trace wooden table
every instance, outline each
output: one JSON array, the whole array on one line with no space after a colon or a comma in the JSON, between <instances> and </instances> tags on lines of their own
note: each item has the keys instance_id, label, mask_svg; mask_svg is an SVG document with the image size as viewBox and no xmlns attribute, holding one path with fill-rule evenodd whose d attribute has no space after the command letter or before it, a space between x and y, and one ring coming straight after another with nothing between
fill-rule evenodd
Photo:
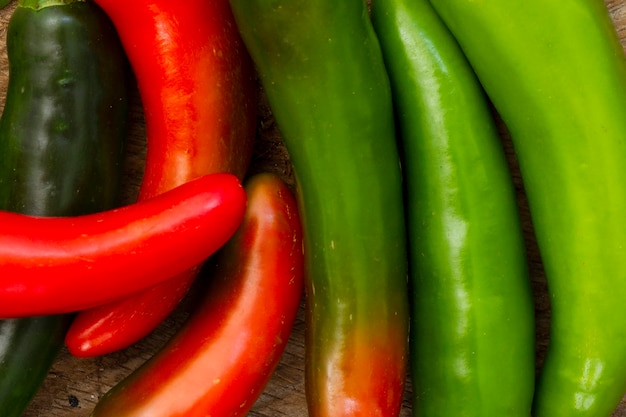
<instances>
[{"instance_id":1,"label":"wooden table","mask_svg":"<svg viewBox=\"0 0 626 417\"><path fill-rule=\"evenodd\" d=\"M81 359L73 357L63 348L40 391L23 417L87 417L99 398L110 388L139 366L160 348L176 330L186 317L188 302L183 302L179 308L152 334L131 347L115 353L91 359ZM281 416L298 417L307 417L304 389L303 367L304 361L304 327L302 307L281 362L269 384L248 415L252 416L277 417ZM527 205L517 170L516 162L506 135L506 129L501 125L503 138L518 190L519 204L524 222L537 314L537 368L541 365L548 339L549 327L549 304L547 299L545 280L530 223ZM259 133L255 158L251 171L271 171L280 174L288 183L293 184L289 160L270 112L262 96L259 102ZM143 116L138 96L135 96L135 103L133 107L128 160L126 165L125 198L132 199L137 190L143 167L143 158L145 145ZM0 92L5 92L8 75L5 44L7 22L15 6L14 2L0 12ZM622 41L626 46L626 0L606 0L608 7ZM411 386L409 380L401 417L411 416L410 401ZM623 401L612 417L626 417L626 401Z\"/></svg>"}]
</instances>

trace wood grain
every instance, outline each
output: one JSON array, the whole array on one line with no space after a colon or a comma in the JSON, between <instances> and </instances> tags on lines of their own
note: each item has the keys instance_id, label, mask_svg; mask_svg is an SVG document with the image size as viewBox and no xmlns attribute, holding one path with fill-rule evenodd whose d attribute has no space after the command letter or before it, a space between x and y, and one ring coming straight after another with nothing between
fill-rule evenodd
<instances>
[{"instance_id":1,"label":"wood grain","mask_svg":"<svg viewBox=\"0 0 626 417\"><path fill-rule=\"evenodd\" d=\"M63 348L40 391L33 400L23 417L87 417L99 398L110 388L139 366L159 349L175 332L187 316L188 306L193 301L194 293L192 288L190 295L172 315L150 335L133 346L115 353L91 359L74 358ZM265 391L255 404L249 415L259 417L307 417L304 389L304 319L302 306L282 360ZM500 124L503 143L506 150L517 189L518 200L523 220L536 305L537 327L537 367L539 370L548 341L550 313L543 270L532 231L527 205L516 163L505 127ZM293 179L288 156L269 109L262 95L259 101L258 133L254 160L250 172L269 171L277 173L292 186ZM145 148L145 129L140 101L135 91L125 173L124 201L131 202L136 194L143 170L143 159ZM0 94L4 95L8 78L5 44L7 22L15 6L15 0L8 7L0 11ZM623 45L626 45L626 0L605 0ZM401 417L409 417L411 413L410 403L411 385L407 377L407 389ZM626 417L626 397L612 416ZM4 105L0 99L0 110Z\"/></svg>"}]
</instances>

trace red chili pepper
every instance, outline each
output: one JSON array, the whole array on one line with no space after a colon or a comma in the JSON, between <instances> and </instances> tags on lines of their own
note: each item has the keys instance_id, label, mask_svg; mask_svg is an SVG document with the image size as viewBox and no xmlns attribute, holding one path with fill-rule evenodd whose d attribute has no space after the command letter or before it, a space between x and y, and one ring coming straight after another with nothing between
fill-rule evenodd
<instances>
[{"instance_id":1,"label":"red chili pepper","mask_svg":"<svg viewBox=\"0 0 626 417\"><path fill-rule=\"evenodd\" d=\"M117 209L75 217L38 217L0 211L0 317L5 318L66 313L94 306L148 287L166 279L201 262L222 246L236 231L243 218L246 204L246 195L238 179L230 174L212 174L197 179L156 197Z\"/></svg>"},{"instance_id":2,"label":"red chili pepper","mask_svg":"<svg viewBox=\"0 0 626 417\"><path fill-rule=\"evenodd\" d=\"M95 0L115 24L135 74L144 110L147 134L147 148L145 172L139 195L140 200L156 195L201 175L218 172L230 172L242 179L251 159L256 123L257 88L253 65L239 35L227 0ZM176 307L193 282L199 268L194 268L147 290L78 315L66 337L66 343L71 353L77 356L93 356L107 353L129 346L150 332Z\"/></svg>"},{"instance_id":3,"label":"red chili pepper","mask_svg":"<svg viewBox=\"0 0 626 417\"><path fill-rule=\"evenodd\" d=\"M236 234L212 260L209 285L197 309L191 312L188 320L174 337L153 357L108 392L100 401L91 415L93 417L128 417L132 416L169 417L179 416L192 417L211 416L230 417L246 415L266 385L284 350L296 316L303 289L303 255L301 225L294 197L284 183L272 174L260 174L251 178L246 185L249 204L244 220Z\"/></svg>"}]
</instances>

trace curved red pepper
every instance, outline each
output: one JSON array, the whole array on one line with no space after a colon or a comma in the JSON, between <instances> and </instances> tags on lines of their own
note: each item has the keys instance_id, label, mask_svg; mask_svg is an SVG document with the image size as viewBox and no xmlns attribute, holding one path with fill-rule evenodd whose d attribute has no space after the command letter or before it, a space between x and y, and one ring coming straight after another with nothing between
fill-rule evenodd
<instances>
[{"instance_id":1,"label":"curved red pepper","mask_svg":"<svg viewBox=\"0 0 626 417\"><path fill-rule=\"evenodd\" d=\"M95 0L114 22L135 73L144 109L147 134L147 150L145 172L139 195L140 200L156 195L200 175L218 172L232 172L242 180L251 158L256 127L257 91L254 68L239 35L227 0L188 0L182 1L160 0ZM127 298L79 314L67 335L66 342L70 352L77 356L95 356L123 348L135 342L153 330L176 306L189 289L199 268L194 268L158 285Z\"/></svg>"},{"instance_id":2,"label":"curved red pepper","mask_svg":"<svg viewBox=\"0 0 626 417\"><path fill-rule=\"evenodd\" d=\"M301 225L294 197L285 184L272 174L259 174L246 183L249 205L243 223L235 235L213 259L209 285L198 307L176 335L153 357L107 393L99 402L91 416L96 417L144 416L157 417L245 416L261 393L278 363L286 345L296 316L303 289L303 255Z\"/></svg>"},{"instance_id":3,"label":"curved red pepper","mask_svg":"<svg viewBox=\"0 0 626 417\"><path fill-rule=\"evenodd\" d=\"M197 179L156 197L117 209L74 217L38 217L0 211L0 317L4 318L65 313L94 306L151 286L201 262L222 246L234 234L242 220L246 204L246 195L238 179L230 174L212 174Z\"/></svg>"}]
</instances>

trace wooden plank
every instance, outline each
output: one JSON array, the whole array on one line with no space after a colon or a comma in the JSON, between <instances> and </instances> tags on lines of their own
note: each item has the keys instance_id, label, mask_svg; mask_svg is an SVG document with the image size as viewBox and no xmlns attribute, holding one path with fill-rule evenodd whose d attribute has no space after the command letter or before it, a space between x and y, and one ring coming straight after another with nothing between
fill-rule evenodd
<instances>
[{"instance_id":1,"label":"wooden plank","mask_svg":"<svg viewBox=\"0 0 626 417\"><path fill-rule=\"evenodd\" d=\"M105 392L148 359L172 336L187 316L189 300L185 300L177 310L153 333L133 346L118 352L91 359L75 358L63 349L40 390L23 417L87 417L97 401ZM269 384L248 415L256 417L307 417L304 389L304 333L305 325L302 305L285 353ZM507 137L505 128L501 125L503 141L514 176L526 236L537 315L537 368L541 365L549 334L549 303L547 297L545 279L529 219L528 209L512 149ZM250 172L269 171L278 173L291 185L293 180L289 159L267 104L261 95L259 107L258 137L254 162ZM135 93L125 177L125 199L131 202L136 194L143 169L143 158L145 147L143 115L138 97ZM8 7L0 11L0 94L4 95L8 78L5 42L7 22L15 6L15 0ZM623 44L626 44L626 0L605 0ZM411 413L410 403L411 385L407 377L407 389L401 417L409 417ZM612 416L626 417L626 397ZM0 99L0 109L4 105Z\"/></svg>"}]
</instances>

